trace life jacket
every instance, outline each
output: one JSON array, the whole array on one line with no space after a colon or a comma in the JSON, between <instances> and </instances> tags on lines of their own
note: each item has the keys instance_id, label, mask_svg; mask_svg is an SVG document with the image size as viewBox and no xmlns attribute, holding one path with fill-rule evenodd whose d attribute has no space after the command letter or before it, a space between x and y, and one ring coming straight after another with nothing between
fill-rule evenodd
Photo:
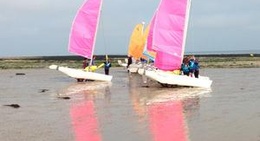
<instances>
[{"instance_id":1,"label":"life jacket","mask_svg":"<svg viewBox=\"0 0 260 141\"><path fill-rule=\"evenodd\" d=\"M195 61L193 59L189 61L189 67L192 69L194 69Z\"/></svg>"},{"instance_id":2,"label":"life jacket","mask_svg":"<svg viewBox=\"0 0 260 141\"><path fill-rule=\"evenodd\" d=\"M189 66L184 64L181 65L181 70L186 73L189 72Z\"/></svg>"},{"instance_id":3,"label":"life jacket","mask_svg":"<svg viewBox=\"0 0 260 141\"><path fill-rule=\"evenodd\" d=\"M197 70L199 69L199 65L198 61L195 61L194 64L194 69Z\"/></svg>"},{"instance_id":4,"label":"life jacket","mask_svg":"<svg viewBox=\"0 0 260 141\"><path fill-rule=\"evenodd\" d=\"M109 69L111 67L111 63L109 62L105 62L105 69Z\"/></svg>"},{"instance_id":5,"label":"life jacket","mask_svg":"<svg viewBox=\"0 0 260 141\"><path fill-rule=\"evenodd\" d=\"M199 68L199 66L198 61L192 59L192 60L189 61L189 69L192 70L198 70Z\"/></svg>"}]
</instances>

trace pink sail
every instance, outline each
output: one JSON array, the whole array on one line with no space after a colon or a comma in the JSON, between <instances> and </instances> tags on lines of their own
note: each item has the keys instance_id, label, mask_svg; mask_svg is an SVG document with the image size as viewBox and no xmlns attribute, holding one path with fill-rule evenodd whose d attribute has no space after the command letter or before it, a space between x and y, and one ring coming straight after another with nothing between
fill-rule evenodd
<instances>
[{"instance_id":1,"label":"pink sail","mask_svg":"<svg viewBox=\"0 0 260 141\"><path fill-rule=\"evenodd\" d=\"M187 25L188 21L190 4L190 0L162 0L158 8L154 21L154 26L152 30L152 49L156 51L157 52L155 62L155 66L160 69L165 71L179 69L181 65L184 52L185 41L186 39Z\"/></svg>"},{"instance_id":2,"label":"pink sail","mask_svg":"<svg viewBox=\"0 0 260 141\"><path fill-rule=\"evenodd\" d=\"M102 0L86 0L78 11L73 22L70 35L69 42L69 47L68 49L71 53L82 56L86 58L92 58L93 53L95 44L95 41L98 24L100 15Z\"/></svg>"},{"instance_id":3,"label":"pink sail","mask_svg":"<svg viewBox=\"0 0 260 141\"><path fill-rule=\"evenodd\" d=\"M173 55L163 52L159 51L156 51L156 57L154 65L161 70L169 71L179 69L181 66L180 61L181 61L180 57Z\"/></svg>"},{"instance_id":4,"label":"pink sail","mask_svg":"<svg viewBox=\"0 0 260 141\"><path fill-rule=\"evenodd\" d=\"M153 46L153 33L154 25L155 21L156 13L155 13L152 19L150 24L150 28L147 38L147 50L150 51L154 51Z\"/></svg>"}]
</instances>

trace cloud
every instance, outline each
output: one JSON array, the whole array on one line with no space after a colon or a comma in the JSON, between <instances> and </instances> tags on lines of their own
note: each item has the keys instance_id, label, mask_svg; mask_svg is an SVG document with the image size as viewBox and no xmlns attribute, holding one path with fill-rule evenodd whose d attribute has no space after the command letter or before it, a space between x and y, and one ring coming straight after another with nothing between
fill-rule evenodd
<instances>
[{"instance_id":1,"label":"cloud","mask_svg":"<svg viewBox=\"0 0 260 141\"><path fill-rule=\"evenodd\" d=\"M8 2L0 1L0 8L2 9L16 11L36 11L44 9L50 4L50 1L46 0L47 1L41 0L9 0Z\"/></svg>"},{"instance_id":2,"label":"cloud","mask_svg":"<svg viewBox=\"0 0 260 141\"><path fill-rule=\"evenodd\" d=\"M33 54L40 54L44 52L46 54L67 54L67 45L70 28L73 19L78 9L85 0L74 0L70 1L58 0L0 0L0 30L1 32L0 37L2 40L0 43L1 48L8 46L4 52L9 52L18 55L22 53ZM256 48L260 43L257 39L260 35L260 19L258 18L260 13L260 0L236 1L238 0L193 0L190 15L190 22L187 47L188 49L193 49L197 51L204 50L225 50L228 46L230 50L239 48L244 49L249 47ZM111 0L113 1L104 0L97 42L96 53L101 54L105 52L104 47L105 43L110 54L126 54L130 36L135 25L143 21L149 22L160 0ZM23 47L22 51L12 52L19 47ZM198 48L192 48L192 46L198 46Z\"/></svg>"},{"instance_id":3,"label":"cloud","mask_svg":"<svg viewBox=\"0 0 260 141\"><path fill-rule=\"evenodd\" d=\"M210 16L202 17L202 16L192 22L196 22L196 26L200 28L242 28L240 27L244 28L248 27L255 26L254 22L255 20L255 18L249 15L231 16L228 15L224 16L219 14L219 15Z\"/></svg>"},{"instance_id":4,"label":"cloud","mask_svg":"<svg viewBox=\"0 0 260 141\"><path fill-rule=\"evenodd\" d=\"M226 1L222 0L210 1L202 0L200 1L193 1L193 4L191 12L191 19L190 21L193 26L197 28L201 28L205 29L214 28L218 29L221 28L244 29L259 29L260 24L260 20L255 17L258 17L260 13L260 1L254 0L250 0L245 2L243 1Z\"/></svg>"}]
</instances>

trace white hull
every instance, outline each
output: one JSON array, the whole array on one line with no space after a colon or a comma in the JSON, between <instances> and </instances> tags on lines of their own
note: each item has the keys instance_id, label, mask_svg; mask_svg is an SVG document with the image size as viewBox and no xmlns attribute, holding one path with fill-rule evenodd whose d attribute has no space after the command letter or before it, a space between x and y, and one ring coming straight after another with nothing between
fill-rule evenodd
<instances>
[{"instance_id":1,"label":"white hull","mask_svg":"<svg viewBox=\"0 0 260 141\"><path fill-rule=\"evenodd\" d=\"M162 84L174 85L183 86L191 86L195 87L210 88L212 83L212 80L209 79L209 77L201 76L198 77L200 78L191 77L184 75L178 75L171 73L159 70L151 70L139 69L138 73L142 75L144 75L151 79L156 81Z\"/></svg>"},{"instance_id":2,"label":"white hull","mask_svg":"<svg viewBox=\"0 0 260 141\"><path fill-rule=\"evenodd\" d=\"M136 64L133 64L129 65L128 69L130 73L138 73L139 68L142 68L144 66L140 63Z\"/></svg>"},{"instance_id":3,"label":"white hull","mask_svg":"<svg viewBox=\"0 0 260 141\"><path fill-rule=\"evenodd\" d=\"M140 68L139 70L138 68L138 72L140 75L144 75L145 71L145 69L144 68Z\"/></svg>"},{"instance_id":4,"label":"white hull","mask_svg":"<svg viewBox=\"0 0 260 141\"><path fill-rule=\"evenodd\" d=\"M130 64L128 68L128 70L130 73L137 73L139 68L143 67L142 66L142 64L140 63L138 64ZM118 64L122 67L123 67L127 68L127 63L124 63L120 60L118 60Z\"/></svg>"},{"instance_id":5,"label":"white hull","mask_svg":"<svg viewBox=\"0 0 260 141\"><path fill-rule=\"evenodd\" d=\"M133 63L129 65L128 70L130 73L137 73L138 71L138 69L143 67L142 64L143 63L139 63L135 64L137 63ZM125 63L124 63L120 60L118 60L118 64L122 67L123 67L127 68L127 61L129 60L125 59Z\"/></svg>"},{"instance_id":6,"label":"white hull","mask_svg":"<svg viewBox=\"0 0 260 141\"><path fill-rule=\"evenodd\" d=\"M73 78L78 79L92 80L101 81L110 81L112 80L112 76L111 75L107 75L93 72L88 72L81 69L77 69L65 67L60 67L56 65L52 65L48 67L51 69L55 69Z\"/></svg>"},{"instance_id":7,"label":"white hull","mask_svg":"<svg viewBox=\"0 0 260 141\"><path fill-rule=\"evenodd\" d=\"M127 63L124 63L120 60L118 60L118 64L122 67L126 67L125 68L127 67Z\"/></svg>"}]
</instances>

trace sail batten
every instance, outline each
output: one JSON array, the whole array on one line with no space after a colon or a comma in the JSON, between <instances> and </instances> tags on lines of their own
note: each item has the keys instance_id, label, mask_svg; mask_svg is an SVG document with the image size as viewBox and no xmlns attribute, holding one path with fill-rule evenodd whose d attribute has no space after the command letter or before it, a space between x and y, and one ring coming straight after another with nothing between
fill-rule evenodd
<instances>
[{"instance_id":1,"label":"sail batten","mask_svg":"<svg viewBox=\"0 0 260 141\"><path fill-rule=\"evenodd\" d=\"M82 56L86 58L92 58L95 44L96 36L98 25L100 15L102 0L86 0L79 9L76 15L72 24L69 40L69 42L68 51L71 53Z\"/></svg>"}]
</instances>

